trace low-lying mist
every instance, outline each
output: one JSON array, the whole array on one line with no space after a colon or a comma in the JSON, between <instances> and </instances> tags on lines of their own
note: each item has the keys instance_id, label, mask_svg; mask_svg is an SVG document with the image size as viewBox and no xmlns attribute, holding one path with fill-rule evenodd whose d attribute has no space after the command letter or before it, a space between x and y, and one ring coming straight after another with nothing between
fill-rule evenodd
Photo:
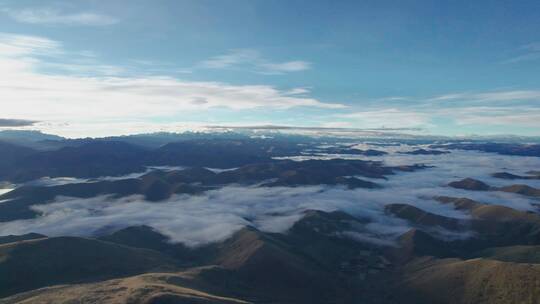
<instances>
[{"instance_id":1,"label":"low-lying mist","mask_svg":"<svg viewBox=\"0 0 540 304\"><path fill-rule=\"evenodd\" d=\"M325 211L340 210L370 222L365 226L365 231L347 232L344 236L382 245L391 245L397 236L411 228L407 222L384 213L384 206L395 203L412 205L429 212L449 217L467 219L468 214L456 210L449 204L441 204L432 199L436 196L466 197L485 203L502 205L521 210L535 210L538 200L517 194L492 191L481 192L455 189L447 186L449 182L468 177L476 178L495 186L500 186L519 183L540 188L540 180L508 180L498 179L490 176L493 172L506 171L517 174L540 168L540 158L508 156L467 151L454 151L450 154L436 155L414 155L400 154L396 147L389 147L388 155L377 157L353 156L359 159L381 160L391 166L407 165L422 163L434 167L414 172L404 172L389 176L388 180L376 179L383 189L349 189L333 186L285 187L227 186L198 195L176 195L163 202L149 202L138 196L116 198L101 196L88 199L57 197L53 203L45 204L36 203L32 208L42 214L38 218L0 223L0 235L36 232L51 236L71 235L90 236L108 233L128 226L141 225L151 226L170 238L170 242L180 242L190 246L197 246L226 239L247 224L268 232L285 233L294 223L302 217L305 210L314 209ZM452 238L467 237L467 233L456 235L442 231L438 234Z\"/></svg>"}]
</instances>

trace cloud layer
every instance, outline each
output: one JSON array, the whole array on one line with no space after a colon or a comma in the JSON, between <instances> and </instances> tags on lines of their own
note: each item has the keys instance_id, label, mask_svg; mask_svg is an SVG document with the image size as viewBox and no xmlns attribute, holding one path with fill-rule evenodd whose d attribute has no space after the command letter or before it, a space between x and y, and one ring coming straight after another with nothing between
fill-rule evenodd
<instances>
[{"instance_id":1,"label":"cloud layer","mask_svg":"<svg viewBox=\"0 0 540 304\"><path fill-rule=\"evenodd\" d=\"M18 127L31 126L35 124L37 122L36 121L17 119L10 119L0 118L0 128L5 127Z\"/></svg>"},{"instance_id":2,"label":"cloud layer","mask_svg":"<svg viewBox=\"0 0 540 304\"><path fill-rule=\"evenodd\" d=\"M524 128L537 126L540 119L540 108L537 103L540 99L540 90L500 90L502 91L470 92L462 92L439 95L427 98L392 97L387 99L377 99L369 106L360 111L354 111L349 113L334 115L344 121L338 122L346 126L376 128L420 128L428 130L439 127L452 128L470 127L482 132L487 132L483 128L489 129L495 126L507 126L509 134L511 128ZM537 135L540 133L534 133L530 135Z\"/></svg>"},{"instance_id":3,"label":"cloud layer","mask_svg":"<svg viewBox=\"0 0 540 304\"><path fill-rule=\"evenodd\" d=\"M468 177L477 178L495 186L507 185L508 181L490 177L491 172L504 171L520 174L540 166L540 158L507 156L469 151L457 151L441 156L404 155L395 152L415 149L419 146L396 145L384 148L391 154L369 159L378 159L395 166L422 162L436 167L411 173L401 173L389 177L388 181L375 180L385 188L348 190L343 188L322 186L287 188L268 188L229 186L196 196L180 195L159 203L148 202L137 196L118 199L107 197L97 197L89 199L59 198L52 204L33 206L44 215L35 219L0 223L0 235L36 232L52 236L63 235L92 235L98 231L102 233L129 226L145 224L154 227L171 238L172 242L180 242L193 246L223 240L242 227L252 225L264 231L284 233L302 216L303 211L310 209L328 211L341 210L370 221L365 231L349 233L348 237L384 244L392 244L395 238L410 228L409 223L384 214L384 205L398 203L410 204L429 212L455 218L468 218L467 214L454 210L451 205L441 204L433 200L434 196L467 197L485 203L508 206L520 210L534 210L537 200L516 194L500 192L477 192L456 189L446 186L448 182ZM534 180L518 181L534 187L540 187L540 181ZM467 237L469 234L457 235L438 231L447 237ZM380 148L366 143L357 148ZM365 156L352 156L357 159Z\"/></svg>"},{"instance_id":4,"label":"cloud layer","mask_svg":"<svg viewBox=\"0 0 540 304\"><path fill-rule=\"evenodd\" d=\"M29 8L17 10L4 8L0 10L4 14L19 22L33 24L50 24L71 25L94 26L105 26L114 24L119 22L119 20L110 16L89 12L65 13L57 9L45 8Z\"/></svg>"},{"instance_id":5,"label":"cloud layer","mask_svg":"<svg viewBox=\"0 0 540 304\"><path fill-rule=\"evenodd\" d=\"M306 61L298 60L282 62L272 62L266 59L257 51L249 49L241 49L237 50L231 50L229 53L213 57L204 61L199 64L200 67L210 69L237 69L262 74L273 75L277 75L290 72L297 72L307 70L311 68L311 63Z\"/></svg>"}]
</instances>

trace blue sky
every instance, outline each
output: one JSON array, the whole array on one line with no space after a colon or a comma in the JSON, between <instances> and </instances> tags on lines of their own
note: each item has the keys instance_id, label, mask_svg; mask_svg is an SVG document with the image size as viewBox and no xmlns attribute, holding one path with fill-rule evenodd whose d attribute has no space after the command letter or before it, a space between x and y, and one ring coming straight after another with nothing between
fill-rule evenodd
<instances>
[{"instance_id":1,"label":"blue sky","mask_svg":"<svg viewBox=\"0 0 540 304\"><path fill-rule=\"evenodd\" d=\"M32 127L68 136L101 136L165 130L170 131L206 125L277 125L368 128L418 128L417 133L447 135L492 134L540 135L540 1L256 1L202 1L148 0L74 1L0 0L0 81L2 118L40 121Z\"/></svg>"}]
</instances>

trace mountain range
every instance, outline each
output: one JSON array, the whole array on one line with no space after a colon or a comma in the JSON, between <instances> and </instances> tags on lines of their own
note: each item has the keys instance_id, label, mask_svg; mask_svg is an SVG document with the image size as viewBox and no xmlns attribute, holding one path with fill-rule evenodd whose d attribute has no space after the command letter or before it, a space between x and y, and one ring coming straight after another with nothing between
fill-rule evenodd
<instances>
[{"instance_id":1,"label":"mountain range","mask_svg":"<svg viewBox=\"0 0 540 304\"><path fill-rule=\"evenodd\" d=\"M0 181L6 190L0 197L0 303L284 303L449 304L482 303L539 303L540 291L540 225L538 167L532 166L540 156L532 145L513 143L482 143L398 142L388 140L272 135L259 136L230 132L219 134L148 134L129 137L72 140L33 132L0 133ZM477 171L468 161L479 154ZM500 155L487 167L495 152Z\"/></svg>"}]
</instances>

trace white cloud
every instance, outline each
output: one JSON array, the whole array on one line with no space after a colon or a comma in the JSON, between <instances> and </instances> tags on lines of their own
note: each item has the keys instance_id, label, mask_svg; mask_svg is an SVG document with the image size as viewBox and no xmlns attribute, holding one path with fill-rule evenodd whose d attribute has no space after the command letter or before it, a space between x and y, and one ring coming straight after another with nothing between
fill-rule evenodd
<instances>
[{"instance_id":1,"label":"white cloud","mask_svg":"<svg viewBox=\"0 0 540 304\"><path fill-rule=\"evenodd\" d=\"M540 42L534 42L523 46L519 48L519 50L521 54L509 59L502 61L503 64L510 64L539 60L540 58Z\"/></svg>"},{"instance_id":2,"label":"white cloud","mask_svg":"<svg viewBox=\"0 0 540 304\"><path fill-rule=\"evenodd\" d=\"M234 50L227 54L216 56L206 60L200 63L201 67L212 69L216 69L227 68L244 63L249 62L257 61L259 57L259 53L253 50L243 49L241 50Z\"/></svg>"},{"instance_id":3,"label":"white cloud","mask_svg":"<svg viewBox=\"0 0 540 304\"><path fill-rule=\"evenodd\" d=\"M362 128L413 128L428 129L435 126L442 120L460 126L506 126L510 128L521 127L536 127L540 118L540 107L536 101L540 101L540 90L507 90L505 91L469 92L461 92L441 95L425 99L417 99L410 102L390 105L379 105L375 107L370 107L363 111L359 111L346 114L334 115L344 120L336 123Z\"/></svg>"},{"instance_id":4,"label":"white cloud","mask_svg":"<svg viewBox=\"0 0 540 304\"><path fill-rule=\"evenodd\" d=\"M510 106L482 105L475 105L471 106L463 105L456 105L451 107L434 105L430 106L420 104L413 107L372 109L364 111L337 115L342 121L324 123L324 126L336 126L366 128L395 129L393 128L427 130L435 126L440 119L444 119L458 126L487 126L532 127L537 127L540 120L540 108L533 105L514 105ZM511 96L531 96L534 94L517 93L513 94L509 94L493 96L489 94L480 94L484 99L493 98L491 99L503 100Z\"/></svg>"},{"instance_id":5,"label":"white cloud","mask_svg":"<svg viewBox=\"0 0 540 304\"><path fill-rule=\"evenodd\" d=\"M339 117L350 120L356 127L365 128L409 128L424 127L430 125L430 115L420 111L404 110L397 108L392 108L388 109L375 109L339 115Z\"/></svg>"},{"instance_id":6,"label":"white cloud","mask_svg":"<svg viewBox=\"0 0 540 304\"><path fill-rule=\"evenodd\" d=\"M295 88L290 90L286 92L284 92L288 95L301 95L308 94L310 92L309 88L303 87L299 88Z\"/></svg>"},{"instance_id":7,"label":"white cloud","mask_svg":"<svg viewBox=\"0 0 540 304\"><path fill-rule=\"evenodd\" d=\"M0 39L0 62L2 99L0 103L4 117L54 122L80 123L85 122L110 124L129 121L146 120L150 118L171 117L189 111L195 111L218 107L239 110L259 108L284 109L301 106L333 109L344 108L342 104L326 103L313 98L291 94L268 85L235 85L219 82L186 81L171 77L158 77L137 76L113 77L120 71L115 66L83 64L56 64L51 67L72 73L57 74L42 72L51 65L40 57L49 54L62 54L63 50L60 43L44 38L17 35L1 34ZM81 77L80 73L94 75ZM302 92L308 92L302 88Z\"/></svg>"},{"instance_id":8,"label":"white cloud","mask_svg":"<svg viewBox=\"0 0 540 304\"><path fill-rule=\"evenodd\" d=\"M56 9L42 8L30 8L18 10L4 8L0 11L21 23L38 24L54 24L73 25L96 26L105 26L114 24L119 22L119 20L110 16L90 12L70 13L64 13Z\"/></svg>"},{"instance_id":9,"label":"white cloud","mask_svg":"<svg viewBox=\"0 0 540 304\"><path fill-rule=\"evenodd\" d=\"M200 67L210 69L237 69L246 70L261 74L273 75L307 70L311 68L311 63L306 61L297 60L284 62L272 62L266 59L257 51L249 49L241 49L237 50L233 50L226 54L213 57L204 61L199 64Z\"/></svg>"},{"instance_id":10,"label":"white cloud","mask_svg":"<svg viewBox=\"0 0 540 304\"><path fill-rule=\"evenodd\" d=\"M295 107L312 107L324 109L346 109L344 104L326 102L310 97L310 89L305 87L282 89L269 85L233 85L222 82L189 81L174 77L152 76L138 73L128 67L103 64L94 53L66 50L60 42L41 37L0 33L0 72L4 77L0 78L2 117L43 121L39 126L66 136L96 136L129 134L133 132L166 131L177 131L179 127L177 121L183 117L187 117L181 129L197 120L188 118L198 115L200 124L260 124L252 116L249 121L231 121L227 123L222 119L200 119L202 111L225 109L229 111L240 111L258 109L289 109ZM511 127L535 127L540 116L540 110L534 102L540 100L540 90L507 90L480 92L460 92L415 100L397 96L378 99L376 105L344 114L329 114L313 119L310 123L328 127L382 128L390 129L405 128L417 128L428 131L443 119L458 126L480 126L507 125ZM275 63L266 60L253 50L237 50L201 63L197 68L220 68L247 69L254 72L268 74L299 70L306 66L298 61Z\"/></svg>"},{"instance_id":11,"label":"white cloud","mask_svg":"<svg viewBox=\"0 0 540 304\"><path fill-rule=\"evenodd\" d=\"M478 125L501 125L524 126L537 127L540 120L540 108L520 107L510 109L506 108L488 107L470 107L468 108L463 108L452 111L448 111L457 123L463 125L471 124Z\"/></svg>"},{"instance_id":12,"label":"white cloud","mask_svg":"<svg viewBox=\"0 0 540 304\"><path fill-rule=\"evenodd\" d=\"M354 125L350 122L338 121L334 121L336 122L328 122L322 123L322 127L325 128L352 128L353 126Z\"/></svg>"},{"instance_id":13,"label":"white cloud","mask_svg":"<svg viewBox=\"0 0 540 304\"><path fill-rule=\"evenodd\" d=\"M293 72L306 70L310 69L311 64L309 62L303 61L288 61L290 62L276 63L271 63L261 64L260 66L265 69L269 72L272 73Z\"/></svg>"},{"instance_id":14,"label":"white cloud","mask_svg":"<svg viewBox=\"0 0 540 304\"><path fill-rule=\"evenodd\" d=\"M532 53L528 53L511 58L502 62L504 64L520 63L522 62L531 61L540 60L540 52L530 52Z\"/></svg>"},{"instance_id":15,"label":"white cloud","mask_svg":"<svg viewBox=\"0 0 540 304\"><path fill-rule=\"evenodd\" d=\"M24 56L38 55L50 55L57 54L60 52L62 45L58 42L42 37L22 35L16 35L0 33L0 55L0 59L6 60L1 57L11 58L24 57L21 59L29 59Z\"/></svg>"},{"instance_id":16,"label":"white cloud","mask_svg":"<svg viewBox=\"0 0 540 304\"><path fill-rule=\"evenodd\" d=\"M494 126L492 125L506 126L510 125L519 126L523 126L538 127L540 119L540 112L536 111L536 113L529 113L513 114L490 116L469 116L456 119L457 123L463 125L471 124L480 125L487 125Z\"/></svg>"},{"instance_id":17,"label":"white cloud","mask_svg":"<svg viewBox=\"0 0 540 304\"><path fill-rule=\"evenodd\" d=\"M482 102L510 101L533 100L540 100L540 90L512 90L510 91L495 91L491 92L469 93L455 93L437 96L436 96L427 100L431 101L466 101L471 102L475 101Z\"/></svg>"}]
</instances>

